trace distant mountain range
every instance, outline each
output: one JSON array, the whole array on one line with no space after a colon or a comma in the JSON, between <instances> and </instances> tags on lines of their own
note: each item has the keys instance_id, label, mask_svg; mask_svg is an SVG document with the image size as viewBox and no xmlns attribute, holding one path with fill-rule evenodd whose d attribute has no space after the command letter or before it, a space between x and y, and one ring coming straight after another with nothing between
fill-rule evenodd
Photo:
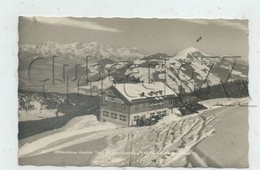
<instances>
[{"instance_id":1,"label":"distant mountain range","mask_svg":"<svg viewBox=\"0 0 260 170\"><path fill-rule=\"evenodd\" d=\"M88 77L93 81L101 78L106 86L110 85L114 82L125 82L127 77L135 81L164 81L166 79L168 85L177 92L180 90L180 85L187 92L191 91L195 88L202 86L206 82L210 85L220 84L220 80L225 81L229 76L229 80L236 80L247 79L248 75L248 64L241 60L227 59L224 60L222 55L217 58L204 53L194 47L190 47L170 56L164 53L158 53L148 56L143 54L136 48L130 48L126 47L118 48L114 48L108 45L104 45L96 42L88 43L83 43L61 44L54 42L47 42L42 44L32 45L21 45L19 49L20 69L19 76L21 89L31 87L28 78L28 74L21 71L28 69L28 66L33 59L37 57L47 58L46 66L40 66L36 69L41 70L41 74L37 74L34 76L51 76L51 60L52 56L59 56L55 60L56 64L55 66L59 73L55 73L55 76L61 79L64 75L70 77L70 79L80 78L86 78L86 71L90 74ZM64 74L61 72L62 68L62 64L69 64L70 66L65 72ZM91 56L89 59L89 66L87 70L86 69L85 56ZM85 81L81 81L80 86L85 90L89 88L85 85ZM101 82L97 81L92 83L97 87L95 88L100 88ZM76 76L75 64L81 64L77 69L77 74ZM233 70L230 76L229 75L232 66ZM75 91L75 86L70 88ZM101 67L97 67L98 63ZM114 69L110 69L112 65ZM150 74L150 78L148 78L148 74ZM130 74L132 76L126 76ZM116 62L117 64L113 66ZM234 65L235 60L236 64Z\"/></svg>"},{"instance_id":2,"label":"distant mountain range","mask_svg":"<svg viewBox=\"0 0 260 170\"><path fill-rule=\"evenodd\" d=\"M98 62L98 61L103 59L108 58L114 61L129 60L133 60L141 58L145 56L139 52L137 48L134 47L130 48L127 47L115 48L109 45L104 45L97 42L85 43L80 42L67 44L63 44L49 41L47 42L35 45L20 45L19 51L19 55L21 58L28 57L30 58L35 56L40 57L48 58L54 56L62 57L62 60L68 61L75 60L85 59L86 56L91 56L89 59L90 62Z\"/></svg>"}]
</instances>

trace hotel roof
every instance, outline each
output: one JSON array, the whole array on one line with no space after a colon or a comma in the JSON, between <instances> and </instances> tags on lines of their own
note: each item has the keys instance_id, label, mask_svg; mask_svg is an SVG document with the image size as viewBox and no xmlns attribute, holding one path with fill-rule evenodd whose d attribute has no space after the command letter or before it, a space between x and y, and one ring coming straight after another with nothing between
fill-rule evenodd
<instances>
[{"instance_id":1,"label":"hotel roof","mask_svg":"<svg viewBox=\"0 0 260 170\"><path fill-rule=\"evenodd\" d=\"M138 83L132 84L134 83L128 83L112 85L113 89L114 88L130 102L132 103L133 101L147 99L159 100L163 100L166 97L170 97L168 96L175 97L178 95L176 93L165 84L161 82L155 82L153 83Z\"/></svg>"}]
</instances>

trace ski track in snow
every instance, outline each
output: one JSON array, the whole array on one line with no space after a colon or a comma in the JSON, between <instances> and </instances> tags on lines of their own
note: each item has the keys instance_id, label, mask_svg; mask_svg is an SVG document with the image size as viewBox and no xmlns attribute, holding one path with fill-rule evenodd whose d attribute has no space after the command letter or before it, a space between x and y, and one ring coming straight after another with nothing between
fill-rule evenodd
<instances>
[{"instance_id":1,"label":"ski track in snow","mask_svg":"<svg viewBox=\"0 0 260 170\"><path fill-rule=\"evenodd\" d=\"M170 123L152 127L143 130L132 132L125 134L125 138L116 144L110 142L110 145L101 153L93 160L93 165L112 166L118 166L122 165L133 166L150 166L161 167L174 166L174 162L184 157L188 154L191 148L207 137L214 133L214 129L208 130L209 131L204 130L205 125L209 123L201 114L196 116L192 116L186 117L175 122ZM209 119L211 122L217 118L221 113L217 115L213 116ZM103 153L111 153L113 156L109 156ZM127 154L116 154L118 153L122 153L124 152Z\"/></svg>"},{"instance_id":2,"label":"ski track in snow","mask_svg":"<svg viewBox=\"0 0 260 170\"><path fill-rule=\"evenodd\" d=\"M171 163L174 162L187 154L190 149L206 137L210 135L213 131L205 132L200 131L203 127L203 123L208 120L203 120L200 115L195 116L189 116L174 122L169 122L149 127L144 127L132 129L133 128L125 128L119 131L117 130L105 130L106 127L99 129L103 131L88 135L85 137L77 138L52 147L48 148L49 145L65 137L65 138L72 135L76 135L92 131L88 130L80 131L69 131L45 137L22 147L19 151L19 157L34 156L63 149L72 146L97 139L106 136L108 145L108 147L98 154L93 161L93 165L100 165L104 166L121 165L137 166L140 164L147 164L147 166L171 166ZM117 136L120 136L120 140L112 143L112 139ZM219 116L211 116L208 121L212 121Z\"/></svg>"}]
</instances>

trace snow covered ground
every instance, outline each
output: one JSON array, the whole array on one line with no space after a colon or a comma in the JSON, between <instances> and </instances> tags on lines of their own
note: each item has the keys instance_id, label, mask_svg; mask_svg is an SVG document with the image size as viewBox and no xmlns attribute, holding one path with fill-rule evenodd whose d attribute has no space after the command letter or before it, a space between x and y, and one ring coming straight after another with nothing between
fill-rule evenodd
<instances>
[{"instance_id":1,"label":"snow covered ground","mask_svg":"<svg viewBox=\"0 0 260 170\"><path fill-rule=\"evenodd\" d=\"M86 115L88 116L77 117L68 122L64 127L62 127L63 131L61 132L46 136L30 143L27 143L20 148L18 153L19 157L24 157L28 155L30 155L36 151L49 145L60 140L68 138L74 136L85 134L87 133L100 131L105 130L112 129L116 127L114 124L108 122L102 123L98 121L94 115ZM53 150L54 149L48 149L48 150L44 150L43 152L47 152L49 150ZM65 145L68 146L68 144ZM74 144L76 143L71 143ZM60 147L62 146L57 146Z\"/></svg>"},{"instance_id":2,"label":"snow covered ground","mask_svg":"<svg viewBox=\"0 0 260 170\"><path fill-rule=\"evenodd\" d=\"M19 164L24 165L73 165L82 166L87 165L110 166L135 166L142 167L146 166L161 167L174 167L178 166L191 167L232 167L241 157L236 158L236 156L231 157L230 155L243 155L244 158L240 166L247 167L247 151L248 147L247 138L247 112L246 107L240 110L238 103L242 101L245 102L248 98L232 99L232 101L225 99L218 100L227 104L227 101L234 105L227 107L221 106L215 107L216 99L201 102L211 108L200 113L182 117L175 115L170 115L165 117L156 124L152 126L136 127L120 127L108 122L102 123L97 121L95 117L91 115L75 118L62 128L62 130L56 133L44 136L35 140L23 139L29 142L22 145L19 149ZM230 138L231 134L235 135L234 140ZM230 131L225 131L228 129L234 129ZM241 122L244 125L240 127ZM25 143L21 140L20 143ZM228 143L233 141L233 144Z\"/></svg>"},{"instance_id":3,"label":"snow covered ground","mask_svg":"<svg viewBox=\"0 0 260 170\"><path fill-rule=\"evenodd\" d=\"M239 105L240 103L240 105L247 104L248 102L248 98L246 97L244 98L221 98L206 100L199 102L199 103L203 105L209 109L214 109L225 106Z\"/></svg>"},{"instance_id":4,"label":"snow covered ground","mask_svg":"<svg viewBox=\"0 0 260 170\"><path fill-rule=\"evenodd\" d=\"M248 168L248 128L248 107L223 107L210 111L218 117L209 124L207 128L214 128L216 133L210 137L205 139L191 150L191 155L186 158L189 163L189 166L194 167L208 166L222 168L220 167L233 168ZM210 120L210 116L206 114L205 116ZM193 156L196 155L196 157Z\"/></svg>"},{"instance_id":5,"label":"snow covered ground","mask_svg":"<svg viewBox=\"0 0 260 170\"><path fill-rule=\"evenodd\" d=\"M58 114L57 109L47 109L42 106L39 102L35 101L31 103L34 107L34 109L26 111L27 110L19 110L18 113L19 121L24 121L37 120L49 118L54 117L61 116L65 115L63 113L59 113Z\"/></svg>"}]
</instances>

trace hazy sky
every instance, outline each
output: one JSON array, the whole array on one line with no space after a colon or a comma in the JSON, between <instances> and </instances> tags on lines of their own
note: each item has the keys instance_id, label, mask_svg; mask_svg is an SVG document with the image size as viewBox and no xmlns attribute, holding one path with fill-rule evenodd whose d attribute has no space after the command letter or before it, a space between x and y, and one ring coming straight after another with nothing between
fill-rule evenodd
<instances>
[{"instance_id":1,"label":"hazy sky","mask_svg":"<svg viewBox=\"0 0 260 170\"><path fill-rule=\"evenodd\" d=\"M248 24L247 20L189 20L163 19L130 19L114 18L110 19L98 18L75 18L65 17L61 18L57 17L20 17L19 24L19 44L33 44L42 43L48 41L55 41L60 43L89 42L98 42L104 44L108 44L114 47L120 47L124 46L131 47L137 47L143 54L150 54L160 52L172 54L189 47L194 47L205 53L212 55L239 55L244 58L248 58ZM203 38L198 42L196 41L199 37Z\"/></svg>"}]
</instances>

